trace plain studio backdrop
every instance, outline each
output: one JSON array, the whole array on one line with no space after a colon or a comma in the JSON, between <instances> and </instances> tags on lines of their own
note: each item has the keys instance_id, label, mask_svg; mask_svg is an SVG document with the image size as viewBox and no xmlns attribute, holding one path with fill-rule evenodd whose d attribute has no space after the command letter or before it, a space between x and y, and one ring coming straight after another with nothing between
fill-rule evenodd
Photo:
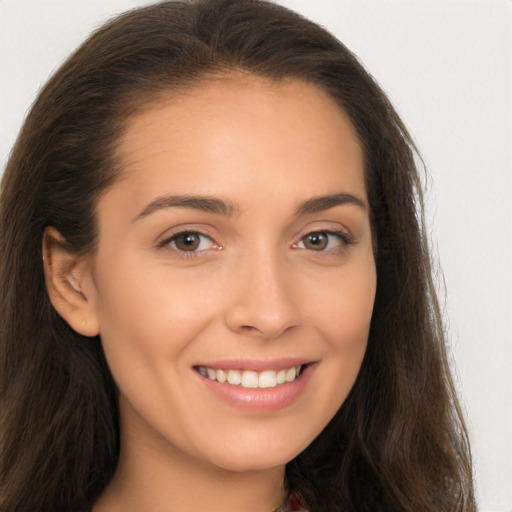
<instances>
[{"instance_id":1,"label":"plain studio backdrop","mask_svg":"<svg viewBox=\"0 0 512 512\"><path fill-rule=\"evenodd\" d=\"M434 256L440 260L445 282L440 275L439 281L458 386L466 412L471 435L480 508L485 511L512 511L512 179L512 62L512 0L279 0L282 4L297 10L332 31L356 54L389 95L415 139L428 170L427 215L429 233L434 242ZM117 12L151 3L140 0L0 0L0 163L2 172L25 114L41 86L69 53L96 27Z\"/></svg>"}]
</instances>

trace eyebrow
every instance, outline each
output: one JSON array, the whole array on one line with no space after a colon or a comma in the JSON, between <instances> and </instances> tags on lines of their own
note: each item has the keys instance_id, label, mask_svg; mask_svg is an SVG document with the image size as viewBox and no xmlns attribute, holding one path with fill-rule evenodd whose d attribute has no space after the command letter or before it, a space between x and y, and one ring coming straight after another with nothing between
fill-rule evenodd
<instances>
[{"instance_id":1,"label":"eyebrow","mask_svg":"<svg viewBox=\"0 0 512 512\"><path fill-rule=\"evenodd\" d=\"M351 194L340 193L336 194L316 197L306 201L299 206L296 212L297 215L303 215L315 213L322 211L327 210L336 206L347 204L355 205L366 211L367 207L366 203L361 199Z\"/></svg>"},{"instance_id":2,"label":"eyebrow","mask_svg":"<svg viewBox=\"0 0 512 512\"><path fill-rule=\"evenodd\" d=\"M144 218L158 210L179 207L190 208L210 213L219 214L226 216L232 216L238 209L232 202L205 196L174 195L170 196L159 197L150 203L135 217L134 221Z\"/></svg>"},{"instance_id":3,"label":"eyebrow","mask_svg":"<svg viewBox=\"0 0 512 512\"><path fill-rule=\"evenodd\" d=\"M146 206L135 218L133 222L148 216L157 211L164 209L179 207L189 208L215 214L219 214L230 217L239 212L239 207L230 201L227 201L212 197L204 196L173 195L169 196L158 197ZM311 214L326 210L341 205L348 204L355 205L366 211L367 207L364 201L351 194L340 193L329 195L316 197L308 200L300 204L295 213L295 216Z\"/></svg>"}]
</instances>

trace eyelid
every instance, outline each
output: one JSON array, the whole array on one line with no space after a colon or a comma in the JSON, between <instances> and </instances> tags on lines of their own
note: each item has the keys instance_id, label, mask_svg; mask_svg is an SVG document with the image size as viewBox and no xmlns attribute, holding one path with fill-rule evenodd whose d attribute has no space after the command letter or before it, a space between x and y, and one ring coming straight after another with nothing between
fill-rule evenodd
<instances>
[{"instance_id":1,"label":"eyelid","mask_svg":"<svg viewBox=\"0 0 512 512\"><path fill-rule=\"evenodd\" d=\"M206 223L184 222L185 223L180 223L164 230L155 238L155 245L157 246L180 234L187 233L196 233L213 239L216 237L213 227Z\"/></svg>"},{"instance_id":2,"label":"eyelid","mask_svg":"<svg viewBox=\"0 0 512 512\"><path fill-rule=\"evenodd\" d=\"M197 227L187 226L179 226L170 232L168 231L157 240L156 245L158 249L167 249L180 256L187 257L199 256L202 253L211 249L223 249L222 245L216 242L212 235L208 233L203 229ZM196 235L202 238L205 238L211 241L214 247L210 247L202 249L188 251L179 249L178 247L172 247L172 243L181 235L185 235L186 234Z\"/></svg>"},{"instance_id":3,"label":"eyelid","mask_svg":"<svg viewBox=\"0 0 512 512\"><path fill-rule=\"evenodd\" d=\"M320 253L324 252L330 252L338 250L342 250L350 246L355 244L355 240L351 234L344 230L338 229L324 229L320 228L318 229L313 229L302 235L297 242L292 245L293 248L311 251ZM321 249L317 251L313 249L309 249L306 247L300 247L299 244L301 244L305 238L315 234L324 234L330 237L337 237L341 242L339 246L332 248Z\"/></svg>"}]
</instances>

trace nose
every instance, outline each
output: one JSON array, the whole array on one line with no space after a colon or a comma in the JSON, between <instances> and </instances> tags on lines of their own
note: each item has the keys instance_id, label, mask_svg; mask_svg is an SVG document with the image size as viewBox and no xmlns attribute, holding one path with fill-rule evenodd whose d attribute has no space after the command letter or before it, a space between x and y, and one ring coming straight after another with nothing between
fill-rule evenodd
<instances>
[{"instance_id":1,"label":"nose","mask_svg":"<svg viewBox=\"0 0 512 512\"><path fill-rule=\"evenodd\" d=\"M232 293L225 312L225 321L229 329L235 332L254 335L269 339L278 337L287 331L300 324L300 311L294 287L293 271L276 257L261 255L246 260L232 277Z\"/></svg>"}]
</instances>

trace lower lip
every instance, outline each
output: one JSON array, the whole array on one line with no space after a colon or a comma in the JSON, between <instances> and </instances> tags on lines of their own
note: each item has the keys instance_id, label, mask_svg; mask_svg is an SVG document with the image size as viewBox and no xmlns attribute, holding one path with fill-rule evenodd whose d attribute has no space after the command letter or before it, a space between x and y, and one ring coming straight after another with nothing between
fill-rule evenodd
<instances>
[{"instance_id":1,"label":"lower lip","mask_svg":"<svg viewBox=\"0 0 512 512\"><path fill-rule=\"evenodd\" d=\"M300 376L293 381L282 384L272 388L246 388L217 382L199 374L198 375L211 392L230 405L242 410L257 412L269 412L283 409L291 405L302 393L306 387L314 368L314 364L308 364L304 369Z\"/></svg>"}]
</instances>

